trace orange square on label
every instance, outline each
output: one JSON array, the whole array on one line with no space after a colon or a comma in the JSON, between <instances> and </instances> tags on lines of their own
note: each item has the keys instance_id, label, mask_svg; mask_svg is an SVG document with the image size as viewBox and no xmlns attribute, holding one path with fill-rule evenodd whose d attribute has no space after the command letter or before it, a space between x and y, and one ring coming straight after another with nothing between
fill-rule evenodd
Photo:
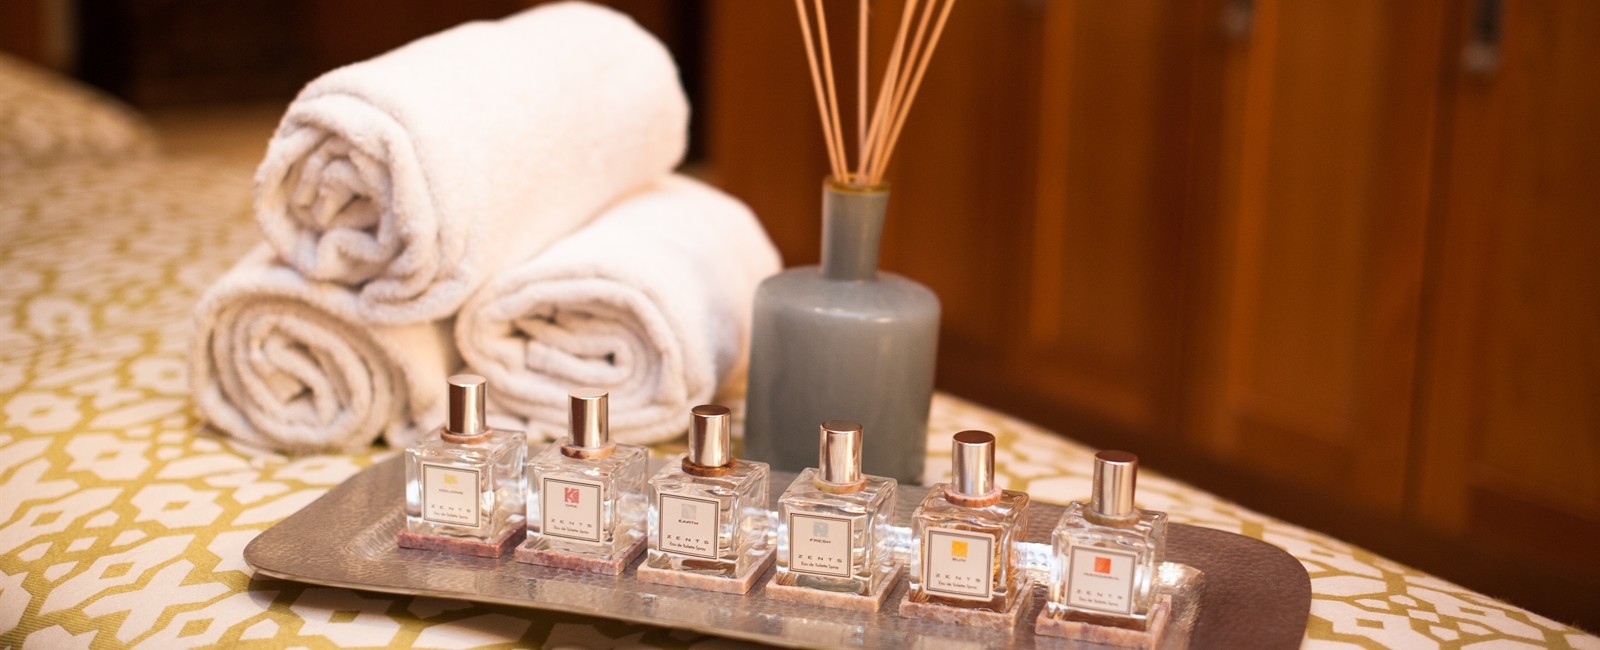
<instances>
[{"instance_id":1,"label":"orange square on label","mask_svg":"<svg viewBox=\"0 0 1600 650\"><path fill-rule=\"evenodd\" d=\"M1094 557L1094 573L1109 574L1111 571L1111 558L1100 556Z\"/></svg>"},{"instance_id":2,"label":"orange square on label","mask_svg":"<svg viewBox=\"0 0 1600 650\"><path fill-rule=\"evenodd\" d=\"M966 558L968 551L968 544L964 541L952 541L951 546L951 553L954 558Z\"/></svg>"}]
</instances>

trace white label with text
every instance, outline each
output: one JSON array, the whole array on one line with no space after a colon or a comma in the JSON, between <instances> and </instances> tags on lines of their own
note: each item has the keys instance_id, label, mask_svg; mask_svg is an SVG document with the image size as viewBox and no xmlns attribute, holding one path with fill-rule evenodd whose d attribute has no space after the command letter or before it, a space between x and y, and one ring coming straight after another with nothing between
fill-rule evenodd
<instances>
[{"instance_id":1,"label":"white label with text","mask_svg":"<svg viewBox=\"0 0 1600 650\"><path fill-rule=\"evenodd\" d=\"M1067 585L1067 605L1095 611L1127 615L1132 613L1134 578L1137 555L1129 552L1089 547L1075 546L1069 551Z\"/></svg>"},{"instance_id":2,"label":"white label with text","mask_svg":"<svg viewBox=\"0 0 1600 650\"><path fill-rule=\"evenodd\" d=\"M480 523L479 498L480 473L477 469L457 468L423 463L423 519L434 523L459 525L476 528Z\"/></svg>"},{"instance_id":3,"label":"white label with text","mask_svg":"<svg viewBox=\"0 0 1600 650\"><path fill-rule=\"evenodd\" d=\"M539 486L541 495L540 511L542 535L583 541L602 542L603 528L601 524L604 487L602 482L569 477L543 477Z\"/></svg>"},{"instance_id":4,"label":"white label with text","mask_svg":"<svg viewBox=\"0 0 1600 650\"><path fill-rule=\"evenodd\" d=\"M923 587L926 592L950 597L987 600L993 596L993 581L995 537L986 533L944 528L927 528L924 533L923 556Z\"/></svg>"},{"instance_id":5,"label":"white label with text","mask_svg":"<svg viewBox=\"0 0 1600 650\"><path fill-rule=\"evenodd\" d=\"M717 559L717 530L719 518L719 507L716 500L663 494L659 496L658 507L659 518L657 546L660 550L711 559Z\"/></svg>"},{"instance_id":6,"label":"white label with text","mask_svg":"<svg viewBox=\"0 0 1600 650\"><path fill-rule=\"evenodd\" d=\"M790 556L788 566L791 571L822 576L849 578L852 574L851 559L851 541L853 537L853 522L847 518L831 516L790 512L788 519L789 549Z\"/></svg>"}]
</instances>

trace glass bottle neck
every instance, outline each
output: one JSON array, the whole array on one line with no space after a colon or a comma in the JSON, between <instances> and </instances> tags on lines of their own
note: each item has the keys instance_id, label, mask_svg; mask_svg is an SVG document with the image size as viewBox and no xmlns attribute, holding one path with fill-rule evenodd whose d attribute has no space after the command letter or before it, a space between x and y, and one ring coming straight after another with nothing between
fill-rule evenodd
<instances>
[{"instance_id":1,"label":"glass bottle neck","mask_svg":"<svg viewBox=\"0 0 1600 650\"><path fill-rule=\"evenodd\" d=\"M1112 516L1104 514L1091 507L1084 507L1084 517L1092 523L1108 527L1123 528L1131 527L1137 524L1140 520L1142 513L1139 509L1135 508L1125 516Z\"/></svg>"},{"instance_id":2,"label":"glass bottle neck","mask_svg":"<svg viewBox=\"0 0 1600 650\"><path fill-rule=\"evenodd\" d=\"M822 272L827 279L844 281L869 280L876 278L879 251L888 197L887 187L857 189L826 181L823 194Z\"/></svg>"},{"instance_id":3,"label":"glass bottle neck","mask_svg":"<svg viewBox=\"0 0 1600 650\"><path fill-rule=\"evenodd\" d=\"M599 447L587 448L589 447L580 447L568 444L563 444L560 449L563 455L571 458L582 459L601 459L609 457L615 453L616 447L615 443L609 442Z\"/></svg>"},{"instance_id":4,"label":"glass bottle neck","mask_svg":"<svg viewBox=\"0 0 1600 650\"><path fill-rule=\"evenodd\" d=\"M720 466L708 466L695 463L690 461L686 455L681 462L680 466L683 472L693 476L710 478L726 476L733 473L736 461L730 461L728 464Z\"/></svg>"},{"instance_id":5,"label":"glass bottle neck","mask_svg":"<svg viewBox=\"0 0 1600 650\"><path fill-rule=\"evenodd\" d=\"M866 485L866 479L864 478L854 483L832 483L819 479L814 479L813 484L814 488L824 493L840 495L857 493L863 491Z\"/></svg>"}]
</instances>

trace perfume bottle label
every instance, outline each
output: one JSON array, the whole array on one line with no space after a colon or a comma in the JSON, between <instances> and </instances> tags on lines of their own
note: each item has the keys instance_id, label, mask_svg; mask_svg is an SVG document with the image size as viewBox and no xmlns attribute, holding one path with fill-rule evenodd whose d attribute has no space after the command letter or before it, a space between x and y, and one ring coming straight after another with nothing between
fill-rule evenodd
<instances>
[{"instance_id":1,"label":"perfume bottle label","mask_svg":"<svg viewBox=\"0 0 1600 650\"><path fill-rule=\"evenodd\" d=\"M853 537L853 522L848 518L822 515L790 512L788 519L789 550L790 556L788 566L790 571L824 576L848 578L852 575L851 558L851 541Z\"/></svg>"},{"instance_id":2,"label":"perfume bottle label","mask_svg":"<svg viewBox=\"0 0 1600 650\"><path fill-rule=\"evenodd\" d=\"M1069 551L1067 581L1067 605L1089 610L1119 614L1132 614L1133 602L1134 575L1137 555L1129 552L1093 547L1075 546Z\"/></svg>"},{"instance_id":3,"label":"perfume bottle label","mask_svg":"<svg viewBox=\"0 0 1600 650\"><path fill-rule=\"evenodd\" d=\"M480 521L479 499L480 485L480 472L476 469L460 468L429 464L422 464L422 513L425 520L435 523L459 525L476 528Z\"/></svg>"},{"instance_id":4,"label":"perfume bottle label","mask_svg":"<svg viewBox=\"0 0 1600 650\"><path fill-rule=\"evenodd\" d=\"M710 559L717 559L717 527L719 519L719 506L717 500L661 494L658 503L659 520L657 548L666 551Z\"/></svg>"},{"instance_id":5,"label":"perfume bottle label","mask_svg":"<svg viewBox=\"0 0 1600 650\"><path fill-rule=\"evenodd\" d=\"M959 598L990 599L993 594L993 584L995 536L986 533L944 528L927 528L924 533L922 567L924 573L922 583L924 590L934 594Z\"/></svg>"},{"instance_id":6,"label":"perfume bottle label","mask_svg":"<svg viewBox=\"0 0 1600 650\"><path fill-rule=\"evenodd\" d=\"M543 477L539 486L541 497L541 533L550 536L583 541L601 542L603 535L601 520L602 506L605 495L604 485L600 482L569 477Z\"/></svg>"}]
</instances>

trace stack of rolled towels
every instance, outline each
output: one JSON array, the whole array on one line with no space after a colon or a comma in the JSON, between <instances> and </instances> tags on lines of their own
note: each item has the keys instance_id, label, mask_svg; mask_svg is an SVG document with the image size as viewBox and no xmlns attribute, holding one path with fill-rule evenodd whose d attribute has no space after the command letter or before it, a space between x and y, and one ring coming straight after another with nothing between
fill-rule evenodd
<instances>
[{"instance_id":1,"label":"stack of rolled towels","mask_svg":"<svg viewBox=\"0 0 1600 650\"><path fill-rule=\"evenodd\" d=\"M685 151L689 110L670 56L663 46L626 16L591 4L563 3L543 6L498 21L468 23L316 78L288 107L257 174L255 212L265 240L208 290L198 306L190 378L200 414L220 430L251 445L291 452L361 449L377 439L404 446L444 420L444 376L467 369L490 379L492 411L537 438L565 435L567 391L582 385L610 391L612 436L623 442L648 445L680 434L686 409L740 383L748 351L750 304L757 284L781 267L776 251L747 206L714 188L672 173Z\"/></svg>"}]
</instances>

